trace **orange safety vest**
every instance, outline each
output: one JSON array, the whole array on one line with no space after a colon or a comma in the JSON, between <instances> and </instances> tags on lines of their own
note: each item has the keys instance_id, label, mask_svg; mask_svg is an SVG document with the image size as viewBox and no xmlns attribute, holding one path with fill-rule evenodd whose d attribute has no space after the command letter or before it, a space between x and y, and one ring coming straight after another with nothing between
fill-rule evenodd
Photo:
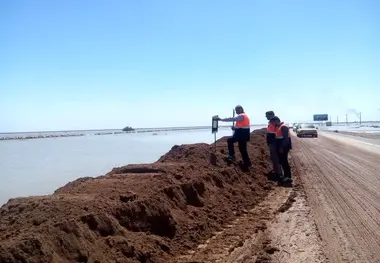
<instances>
[{"instance_id":1,"label":"orange safety vest","mask_svg":"<svg viewBox=\"0 0 380 263\"><path fill-rule=\"evenodd\" d=\"M276 128L274 124L269 122L268 125L267 129L267 133L276 134Z\"/></svg>"},{"instance_id":2,"label":"orange safety vest","mask_svg":"<svg viewBox=\"0 0 380 263\"><path fill-rule=\"evenodd\" d=\"M242 113L238 115L243 115L244 117L242 121L236 121L235 126L235 128L248 129L250 128L250 120L247 114L246 113Z\"/></svg>"},{"instance_id":3,"label":"orange safety vest","mask_svg":"<svg viewBox=\"0 0 380 263\"><path fill-rule=\"evenodd\" d=\"M276 139L281 139L285 138L283 136L282 130L282 127L285 126L289 128L288 126L283 123L282 122L278 128L277 127L276 134ZM288 130L288 135L290 138L290 130Z\"/></svg>"}]
</instances>

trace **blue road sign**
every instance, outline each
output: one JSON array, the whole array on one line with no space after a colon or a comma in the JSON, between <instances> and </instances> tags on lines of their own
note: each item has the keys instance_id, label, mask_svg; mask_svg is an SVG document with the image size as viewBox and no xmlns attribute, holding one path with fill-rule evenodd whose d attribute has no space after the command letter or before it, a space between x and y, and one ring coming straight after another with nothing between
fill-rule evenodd
<instances>
[{"instance_id":1,"label":"blue road sign","mask_svg":"<svg viewBox=\"0 0 380 263\"><path fill-rule=\"evenodd\" d=\"M317 114L313 115L313 120L316 121L328 121L328 114Z\"/></svg>"}]
</instances>

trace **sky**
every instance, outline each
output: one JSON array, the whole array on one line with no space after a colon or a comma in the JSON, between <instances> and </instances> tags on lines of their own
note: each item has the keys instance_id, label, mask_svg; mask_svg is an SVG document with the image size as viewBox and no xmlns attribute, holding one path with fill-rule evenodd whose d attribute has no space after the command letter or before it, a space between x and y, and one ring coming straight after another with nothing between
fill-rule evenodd
<instances>
[{"instance_id":1,"label":"sky","mask_svg":"<svg viewBox=\"0 0 380 263\"><path fill-rule=\"evenodd\" d=\"M241 104L254 124L266 123L265 112L272 109L285 122L312 120L313 114L329 114L332 118L344 120L347 113L350 121L358 120L355 112L362 112L362 120L380 120L380 1L374 0L321 0L315 1L293 0L237 0L233 1L217 0L80 0L51 1L47 0L1 0L0 8L0 132L41 131L122 128L128 125L134 127L154 127L211 125L211 116L231 117L234 106Z\"/></svg>"}]
</instances>

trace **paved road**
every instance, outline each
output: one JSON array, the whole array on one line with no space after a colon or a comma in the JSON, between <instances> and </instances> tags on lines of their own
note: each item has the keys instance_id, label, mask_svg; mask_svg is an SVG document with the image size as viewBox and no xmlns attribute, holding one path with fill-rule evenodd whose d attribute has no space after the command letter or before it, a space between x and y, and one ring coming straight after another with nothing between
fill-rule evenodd
<instances>
[{"instance_id":1,"label":"paved road","mask_svg":"<svg viewBox=\"0 0 380 263\"><path fill-rule=\"evenodd\" d=\"M380 142L373 141L369 142L360 138L321 132L319 138L294 138L294 148L292 156L301 175L312 211L320 234L325 246L326 253L332 262L380 262Z\"/></svg>"}]
</instances>

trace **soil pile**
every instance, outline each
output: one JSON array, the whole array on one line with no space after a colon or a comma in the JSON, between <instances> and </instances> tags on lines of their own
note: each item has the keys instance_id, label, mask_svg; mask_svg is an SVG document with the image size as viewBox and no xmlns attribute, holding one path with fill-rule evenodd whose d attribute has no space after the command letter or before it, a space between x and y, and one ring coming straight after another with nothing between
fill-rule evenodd
<instances>
[{"instance_id":1,"label":"soil pile","mask_svg":"<svg viewBox=\"0 0 380 263\"><path fill-rule=\"evenodd\" d=\"M248 146L253 165L249 172L243 172L237 164L227 164L224 160L227 139L223 138L217 142L217 164L212 166L209 162L214 145L198 144L175 146L155 163L125 166L114 169L106 175L95 178L81 178L56 190L54 194L47 196L10 199L0 210L0 263L25 262L172 262L175 256L182 254L204 241L224 225L245 210L253 207L266 196L272 188L272 184L267 180L266 174L269 170L269 161L265 139L265 129L254 131L251 135L251 141Z\"/></svg>"}]
</instances>

